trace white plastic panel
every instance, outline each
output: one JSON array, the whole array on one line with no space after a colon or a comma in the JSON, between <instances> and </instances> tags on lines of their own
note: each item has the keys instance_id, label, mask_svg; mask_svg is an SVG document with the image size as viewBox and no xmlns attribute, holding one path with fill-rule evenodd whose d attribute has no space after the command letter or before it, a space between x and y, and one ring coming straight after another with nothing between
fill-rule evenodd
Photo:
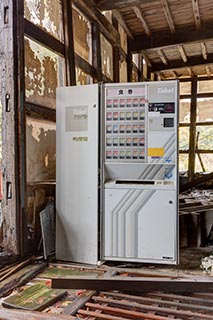
<instances>
[{"instance_id":1,"label":"white plastic panel","mask_svg":"<svg viewBox=\"0 0 213 320\"><path fill-rule=\"evenodd\" d=\"M176 191L165 188L150 187L149 189L130 188L124 188L120 189L105 189L105 218L104 222L105 226L105 254L104 259L109 260L122 260L143 262L164 263L177 263L176 232Z\"/></svg>"},{"instance_id":2,"label":"white plastic panel","mask_svg":"<svg viewBox=\"0 0 213 320\"><path fill-rule=\"evenodd\" d=\"M57 89L57 149L56 212L56 259L73 261L93 264L97 263L98 245L98 129L98 85L83 86L60 88Z\"/></svg>"}]
</instances>

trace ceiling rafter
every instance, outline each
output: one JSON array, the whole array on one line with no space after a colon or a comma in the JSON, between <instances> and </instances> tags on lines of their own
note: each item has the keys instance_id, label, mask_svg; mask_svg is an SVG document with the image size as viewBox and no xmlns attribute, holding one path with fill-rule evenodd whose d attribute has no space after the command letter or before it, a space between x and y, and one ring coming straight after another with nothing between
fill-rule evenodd
<instances>
[{"instance_id":1,"label":"ceiling rafter","mask_svg":"<svg viewBox=\"0 0 213 320\"><path fill-rule=\"evenodd\" d=\"M162 4L164 13L168 23L171 33L174 33L175 31L175 27L171 12L168 4L167 0L162 0Z\"/></svg>"},{"instance_id":2,"label":"ceiling rafter","mask_svg":"<svg viewBox=\"0 0 213 320\"><path fill-rule=\"evenodd\" d=\"M200 13L199 9L198 0L192 0L192 4L194 17L195 21L196 28L199 29L201 28L201 22Z\"/></svg>"},{"instance_id":3,"label":"ceiling rafter","mask_svg":"<svg viewBox=\"0 0 213 320\"><path fill-rule=\"evenodd\" d=\"M162 71L174 69L185 68L199 66L206 66L210 64L213 64L213 53L209 53L208 56L208 60L201 59L201 57L199 56L193 56L187 59L187 63L185 63L181 60L177 60L167 61L168 64L166 65L163 63L152 63L152 72Z\"/></svg>"},{"instance_id":4,"label":"ceiling rafter","mask_svg":"<svg viewBox=\"0 0 213 320\"><path fill-rule=\"evenodd\" d=\"M194 74L193 70L189 67L188 66L187 71L191 78L192 76L193 78Z\"/></svg>"},{"instance_id":5,"label":"ceiling rafter","mask_svg":"<svg viewBox=\"0 0 213 320\"><path fill-rule=\"evenodd\" d=\"M149 38L145 35L135 36L134 41L130 41L131 51L136 52L143 50L149 49L162 48L172 46L182 45L187 43L196 42L203 42L208 40L212 40L213 37L212 32L213 27L213 23L206 23L205 28L198 30L187 30L187 28L178 29L174 34L164 31L153 32Z\"/></svg>"},{"instance_id":6,"label":"ceiling rafter","mask_svg":"<svg viewBox=\"0 0 213 320\"><path fill-rule=\"evenodd\" d=\"M206 73L208 77L211 77L211 70L210 66L206 66L205 69L206 67Z\"/></svg>"},{"instance_id":7,"label":"ceiling rafter","mask_svg":"<svg viewBox=\"0 0 213 320\"><path fill-rule=\"evenodd\" d=\"M206 59L207 61L207 50L205 42L202 42L201 45L202 55L205 61Z\"/></svg>"},{"instance_id":8,"label":"ceiling rafter","mask_svg":"<svg viewBox=\"0 0 213 320\"><path fill-rule=\"evenodd\" d=\"M187 57L184 49L182 45L178 45L177 47L183 61L185 64L187 61Z\"/></svg>"},{"instance_id":9,"label":"ceiling rafter","mask_svg":"<svg viewBox=\"0 0 213 320\"><path fill-rule=\"evenodd\" d=\"M147 23L143 15L142 10L140 7L134 6L133 9L137 17L140 21L142 23L143 29L144 29L146 34L149 36L151 35L151 32Z\"/></svg>"},{"instance_id":10,"label":"ceiling rafter","mask_svg":"<svg viewBox=\"0 0 213 320\"><path fill-rule=\"evenodd\" d=\"M113 14L114 16L118 21L126 33L129 37L130 38L133 40L134 38L125 21L122 15L119 10L115 9L117 10L113 10Z\"/></svg>"},{"instance_id":11,"label":"ceiling rafter","mask_svg":"<svg viewBox=\"0 0 213 320\"><path fill-rule=\"evenodd\" d=\"M100 0L97 2L97 6L100 10L104 11L107 10L120 9L125 7L125 8L129 7L143 5L141 4L156 2L156 0Z\"/></svg>"},{"instance_id":12,"label":"ceiling rafter","mask_svg":"<svg viewBox=\"0 0 213 320\"><path fill-rule=\"evenodd\" d=\"M168 62L165 55L161 49L157 49L159 50L157 51L159 56L161 60L164 64L164 65L168 65Z\"/></svg>"}]
</instances>

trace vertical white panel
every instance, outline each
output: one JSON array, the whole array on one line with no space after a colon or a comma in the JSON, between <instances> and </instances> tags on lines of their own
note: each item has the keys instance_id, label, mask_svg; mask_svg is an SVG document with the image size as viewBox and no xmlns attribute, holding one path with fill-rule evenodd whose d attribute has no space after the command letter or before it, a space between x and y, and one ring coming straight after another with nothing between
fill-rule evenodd
<instances>
[{"instance_id":1,"label":"vertical white panel","mask_svg":"<svg viewBox=\"0 0 213 320\"><path fill-rule=\"evenodd\" d=\"M56 255L57 259L67 260L94 264L97 262L98 248L98 164L98 105L99 101L98 89L98 85L89 85L61 88L57 88L57 154L56 165L57 169L56 180Z\"/></svg>"}]
</instances>

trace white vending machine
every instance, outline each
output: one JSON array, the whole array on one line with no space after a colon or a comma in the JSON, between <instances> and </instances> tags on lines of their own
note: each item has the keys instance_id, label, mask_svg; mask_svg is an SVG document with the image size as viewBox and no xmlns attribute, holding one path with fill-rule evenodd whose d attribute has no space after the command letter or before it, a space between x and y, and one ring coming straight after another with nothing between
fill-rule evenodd
<instances>
[{"instance_id":1,"label":"white vending machine","mask_svg":"<svg viewBox=\"0 0 213 320\"><path fill-rule=\"evenodd\" d=\"M56 199L56 255L57 259L95 264L99 261L107 260L174 264L178 264L178 81L162 81L158 82L103 84L57 88L57 156Z\"/></svg>"}]
</instances>

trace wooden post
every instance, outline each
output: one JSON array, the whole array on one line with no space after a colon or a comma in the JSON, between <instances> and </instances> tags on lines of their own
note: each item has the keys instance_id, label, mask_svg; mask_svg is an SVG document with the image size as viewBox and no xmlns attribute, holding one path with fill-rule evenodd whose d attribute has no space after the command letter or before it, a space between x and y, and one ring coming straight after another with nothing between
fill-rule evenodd
<instances>
[{"instance_id":1,"label":"wooden post","mask_svg":"<svg viewBox=\"0 0 213 320\"><path fill-rule=\"evenodd\" d=\"M25 146L24 141L25 138L21 126L20 121L23 116L24 103L24 81L23 74L24 48L23 43L24 39L23 22L20 18L23 14L23 1L15 0L2 0L0 3L0 14L2 18L0 21L0 41L1 45L0 66L1 70L0 83L0 104L2 111L2 158L1 166L3 173L3 198L1 203L3 227L3 237L2 242L4 251L16 255L22 253L22 245L21 241L22 237L24 209L25 189L25 171L18 158L24 151ZM22 50L20 47L20 41L22 44Z\"/></svg>"},{"instance_id":2,"label":"wooden post","mask_svg":"<svg viewBox=\"0 0 213 320\"><path fill-rule=\"evenodd\" d=\"M130 48L129 41L127 41L128 46L127 59L127 81L130 82L132 81L132 54L130 50Z\"/></svg>"},{"instance_id":3,"label":"wooden post","mask_svg":"<svg viewBox=\"0 0 213 320\"><path fill-rule=\"evenodd\" d=\"M92 64L93 66L96 70L97 78L97 82L101 82L103 79L102 72L102 68L101 49L100 32L100 28L97 22L93 22L92 25Z\"/></svg>"},{"instance_id":4,"label":"wooden post","mask_svg":"<svg viewBox=\"0 0 213 320\"><path fill-rule=\"evenodd\" d=\"M196 147L196 125L197 105L197 78L195 75L192 79L191 94L191 99L190 118L190 127L189 146L189 158L188 171L189 181L191 181L193 179L195 170L195 159L196 151L195 153Z\"/></svg>"},{"instance_id":5,"label":"wooden post","mask_svg":"<svg viewBox=\"0 0 213 320\"><path fill-rule=\"evenodd\" d=\"M75 60L74 41L73 37L72 16L72 1L70 0L64 0L62 1L63 21L64 31L65 47L65 51L66 71L66 79L67 85L76 85L76 79L75 64Z\"/></svg>"}]
</instances>

